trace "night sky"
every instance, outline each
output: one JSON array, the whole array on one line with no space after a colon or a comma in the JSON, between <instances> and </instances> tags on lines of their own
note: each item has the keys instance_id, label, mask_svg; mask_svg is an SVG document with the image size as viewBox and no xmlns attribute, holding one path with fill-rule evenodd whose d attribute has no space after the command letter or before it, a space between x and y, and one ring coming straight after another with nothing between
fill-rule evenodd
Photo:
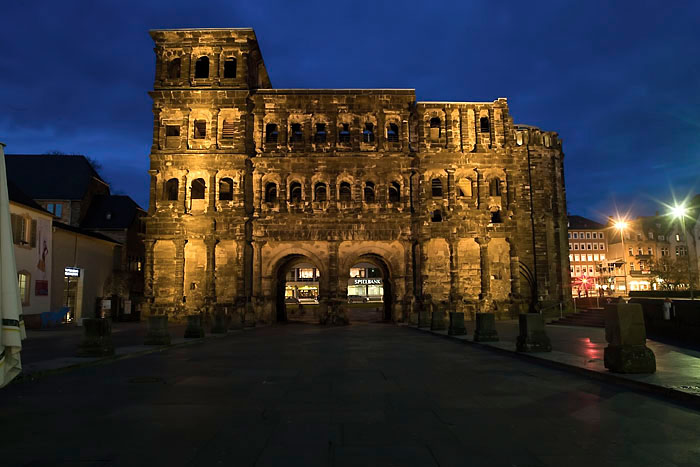
<instances>
[{"instance_id":1,"label":"night sky","mask_svg":"<svg viewBox=\"0 0 700 467\"><path fill-rule=\"evenodd\" d=\"M155 56L148 29L195 27L254 27L273 86L279 88L415 88L418 100L487 101L506 96L515 122L557 131L564 142L568 212L600 220L617 210L637 215L654 214L662 202L700 192L700 2L604 1L499 2L489 1L352 2L232 1L80 1L5 2L0 11L0 137L9 153L45 153L51 151L87 155L102 163L101 172L116 193L126 193L146 208L148 204L148 164L153 120L148 92L153 86Z\"/></svg>"}]
</instances>

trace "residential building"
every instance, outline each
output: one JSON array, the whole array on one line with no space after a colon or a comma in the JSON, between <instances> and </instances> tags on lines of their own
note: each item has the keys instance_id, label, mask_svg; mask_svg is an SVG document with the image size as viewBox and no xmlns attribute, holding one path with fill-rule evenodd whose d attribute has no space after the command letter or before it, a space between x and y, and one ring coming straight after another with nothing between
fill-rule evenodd
<instances>
[{"instance_id":1,"label":"residential building","mask_svg":"<svg viewBox=\"0 0 700 467\"><path fill-rule=\"evenodd\" d=\"M587 296L591 293L598 293L602 290L607 290L610 286L608 280L608 230L606 226L592 220L576 215L569 215L568 233L570 272L572 283L572 296Z\"/></svg>"}]
</instances>

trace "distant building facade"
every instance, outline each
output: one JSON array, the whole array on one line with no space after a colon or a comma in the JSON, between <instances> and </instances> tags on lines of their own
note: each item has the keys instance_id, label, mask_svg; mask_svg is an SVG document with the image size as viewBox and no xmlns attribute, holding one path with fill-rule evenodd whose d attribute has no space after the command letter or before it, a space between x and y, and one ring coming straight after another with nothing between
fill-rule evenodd
<instances>
[{"instance_id":1,"label":"distant building facade","mask_svg":"<svg viewBox=\"0 0 700 467\"><path fill-rule=\"evenodd\" d=\"M376 89L347 90L273 89L252 29L151 30L155 44L156 64L153 103L154 116L149 214L147 219L145 289L151 313L181 316L227 304L252 307L259 322L286 320L284 301L288 271L303 262L318 270L318 295L322 315L340 313L349 293L351 268L367 262L380 271L386 318L405 322L428 301L444 302L457 311L496 311L500 317L519 312L533 294L547 304L571 301L562 146L556 133L513 123L505 98L489 102L417 102L414 90Z\"/></svg>"},{"instance_id":2,"label":"distant building facade","mask_svg":"<svg viewBox=\"0 0 700 467\"><path fill-rule=\"evenodd\" d=\"M609 275L608 256L608 243L607 238L609 229L604 225L578 215L570 215L568 219L568 229L570 272L572 283L572 291L574 296L587 296L591 293L598 294L601 290L606 291L611 285L608 280Z\"/></svg>"}]
</instances>

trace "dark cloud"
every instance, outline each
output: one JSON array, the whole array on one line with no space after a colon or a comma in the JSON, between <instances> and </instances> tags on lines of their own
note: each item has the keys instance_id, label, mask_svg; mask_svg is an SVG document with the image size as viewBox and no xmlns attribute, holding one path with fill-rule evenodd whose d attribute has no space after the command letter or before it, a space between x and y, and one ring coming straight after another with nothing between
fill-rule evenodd
<instances>
[{"instance_id":1,"label":"dark cloud","mask_svg":"<svg viewBox=\"0 0 700 467\"><path fill-rule=\"evenodd\" d=\"M3 7L0 61L0 139L8 144L8 152L48 152L84 153L100 161L115 191L127 192L145 207L148 195L148 157L152 134L151 102L146 92L153 86L154 58L148 29L184 27L255 27L267 67L275 87L415 88L419 100L489 100L507 96L515 121L558 131L565 143L568 205L571 212L599 219L617 209L643 214L655 212L661 202L700 189L700 53L699 4L690 2L660 8L658 2L395 2L294 2L265 0L205 2L86 1L11 2Z\"/></svg>"}]
</instances>

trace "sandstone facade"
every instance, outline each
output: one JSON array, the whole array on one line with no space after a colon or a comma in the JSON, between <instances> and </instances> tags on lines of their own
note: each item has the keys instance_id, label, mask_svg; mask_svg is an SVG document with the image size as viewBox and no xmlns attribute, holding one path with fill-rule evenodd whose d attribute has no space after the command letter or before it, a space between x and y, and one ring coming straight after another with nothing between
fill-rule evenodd
<instances>
[{"instance_id":1,"label":"sandstone facade","mask_svg":"<svg viewBox=\"0 0 700 467\"><path fill-rule=\"evenodd\" d=\"M515 311L534 293L544 302L570 301L565 195L561 141L555 133L513 123L505 98L489 102L416 102L414 90L374 89L349 90L273 89L252 29L151 30L155 42L156 74L152 95L154 116L149 217L147 221L145 287L152 314L181 315L225 305L254 311L258 322L284 320L284 275L294 264L311 263L321 272L319 291L321 311L333 313L344 308L350 267L359 262L372 263L383 271L386 316L401 322L430 302L442 302L453 311L495 311L500 317Z\"/></svg>"}]
</instances>

